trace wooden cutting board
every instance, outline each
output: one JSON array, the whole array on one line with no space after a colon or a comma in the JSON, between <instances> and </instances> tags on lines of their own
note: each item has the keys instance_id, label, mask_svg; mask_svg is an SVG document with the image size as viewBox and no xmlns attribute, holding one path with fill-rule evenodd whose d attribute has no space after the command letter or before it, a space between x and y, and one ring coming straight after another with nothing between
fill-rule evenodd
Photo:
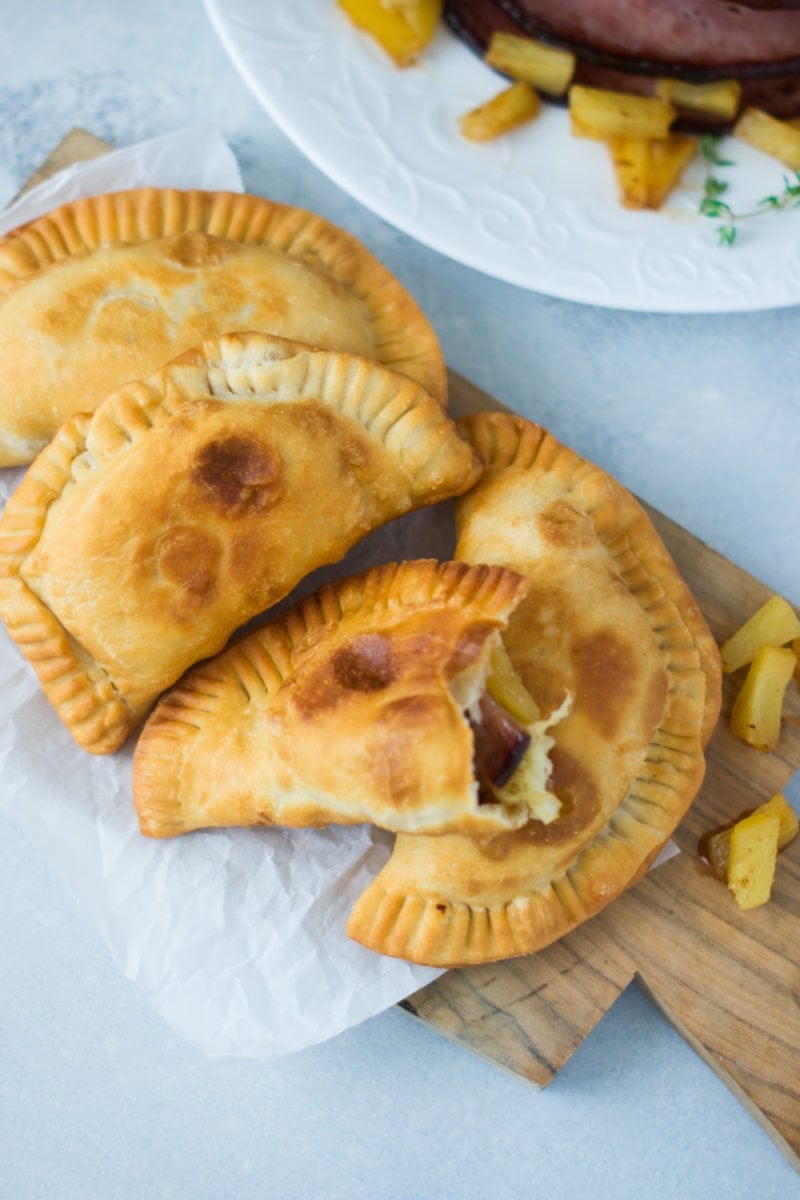
<instances>
[{"instance_id":1,"label":"wooden cutting board","mask_svg":"<svg viewBox=\"0 0 800 1200\"><path fill-rule=\"evenodd\" d=\"M706 779L695 803L674 837L681 851L578 930L537 955L449 972L402 1003L406 1010L461 1045L538 1086L547 1084L632 980L636 980L679 1031L745 1104L796 1168L800 1171L800 837L780 857L771 903L762 908L741 913L725 887L710 876L695 856L699 836L784 789L800 766L800 689L789 685L780 746L767 756L733 738L726 719L742 676L726 679L722 717L708 749ZM661 514L647 510L697 598L718 641L722 641L770 596L767 588ZM72 162L94 157L112 148L83 130L71 130L23 190ZM451 411L455 414L505 407L459 375L450 372Z\"/></svg>"}]
</instances>

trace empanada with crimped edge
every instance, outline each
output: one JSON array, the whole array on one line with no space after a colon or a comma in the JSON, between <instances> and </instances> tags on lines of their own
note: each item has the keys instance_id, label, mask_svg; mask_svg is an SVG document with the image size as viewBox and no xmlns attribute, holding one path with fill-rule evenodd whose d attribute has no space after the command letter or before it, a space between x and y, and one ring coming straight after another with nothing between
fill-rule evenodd
<instances>
[{"instance_id":1,"label":"empanada with crimped edge","mask_svg":"<svg viewBox=\"0 0 800 1200\"><path fill-rule=\"evenodd\" d=\"M478 832L524 824L528 811L483 798L475 772L474 726L468 717L485 691L492 646L527 588L523 577L502 567L422 560L377 567L325 587L276 620L243 637L209 662L199 664L160 700L141 732L134 755L133 795L142 833L160 838L207 826L308 825L370 823L387 829L434 833L457 829ZM547 753L552 743L542 724L527 751L543 793L549 769Z\"/></svg>"},{"instance_id":2,"label":"empanada with crimped edge","mask_svg":"<svg viewBox=\"0 0 800 1200\"><path fill-rule=\"evenodd\" d=\"M446 397L446 371L436 334L413 299L397 279L353 236L312 213L247 194L147 188L72 201L0 239L0 466L29 463L69 414L92 411L117 385L143 377L207 337L244 330L267 332L328 349L363 355L414 379L443 402Z\"/></svg>"},{"instance_id":3,"label":"empanada with crimped edge","mask_svg":"<svg viewBox=\"0 0 800 1200\"><path fill-rule=\"evenodd\" d=\"M356 904L347 926L350 936L377 951L440 967L476 963L537 951L592 916L640 875L674 830L700 786L704 771L703 749L719 713L721 673L716 645L696 604L641 506L620 484L533 424L506 414L476 414L459 424L488 466L477 486L457 503L458 559L494 562L520 571L529 580L529 592L512 616L503 640L513 663L533 698L546 710L569 690L573 706L553 730L551 787L563 804L560 817L547 826L535 820L519 831L483 838L398 836L391 859Z\"/></svg>"},{"instance_id":4,"label":"empanada with crimped edge","mask_svg":"<svg viewBox=\"0 0 800 1200\"><path fill-rule=\"evenodd\" d=\"M437 401L413 381L362 358L311 348L268 335L248 334L212 339L179 357L145 381L122 386L89 415L71 417L26 473L0 519L0 615L37 673L46 694L80 745L96 753L112 752L144 717L157 697L192 664L220 650L235 629L282 598L312 569L337 561L364 535L396 516L463 491L479 477L480 463Z\"/></svg>"}]
</instances>

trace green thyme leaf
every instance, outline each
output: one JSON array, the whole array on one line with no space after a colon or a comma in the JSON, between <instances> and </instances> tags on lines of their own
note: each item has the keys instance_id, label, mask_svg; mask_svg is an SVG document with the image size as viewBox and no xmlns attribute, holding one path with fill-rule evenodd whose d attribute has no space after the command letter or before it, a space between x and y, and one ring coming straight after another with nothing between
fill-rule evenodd
<instances>
[{"instance_id":1,"label":"green thyme leaf","mask_svg":"<svg viewBox=\"0 0 800 1200\"><path fill-rule=\"evenodd\" d=\"M725 193L730 186L728 182L720 180L714 177L709 177L705 185L704 194L707 198L719 196Z\"/></svg>"},{"instance_id":2,"label":"green thyme leaf","mask_svg":"<svg viewBox=\"0 0 800 1200\"><path fill-rule=\"evenodd\" d=\"M716 219L726 217L733 218L733 212L729 206L723 202L712 198L704 198L701 202L700 207L700 211L702 215L708 216Z\"/></svg>"},{"instance_id":3,"label":"green thyme leaf","mask_svg":"<svg viewBox=\"0 0 800 1200\"><path fill-rule=\"evenodd\" d=\"M792 176L783 175L784 188L781 192L765 197L758 202L755 208L749 211L738 213L720 198L729 190L729 183L713 174L711 167L728 167L736 164L721 157L718 147L720 139L711 134L700 138L700 152L708 168L702 196L699 203L699 214L723 222L716 229L719 246L733 247L737 238L737 226L740 221L793 208L800 207L800 171L795 171Z\"/></svg>"},{"instance_id":4,"label":"green thyme leaf","mask_svg":"<svg viewBox=\"0 0 800 1200\"><path fill-rule=\"evenodd\" d=\"M713 165L726 167L735 165L732 161L722 158L719 153L718 147L721 139L713 135L706 135L700 138L700 148L702 157L709 163Z\"/></svg>"}]
</instances>

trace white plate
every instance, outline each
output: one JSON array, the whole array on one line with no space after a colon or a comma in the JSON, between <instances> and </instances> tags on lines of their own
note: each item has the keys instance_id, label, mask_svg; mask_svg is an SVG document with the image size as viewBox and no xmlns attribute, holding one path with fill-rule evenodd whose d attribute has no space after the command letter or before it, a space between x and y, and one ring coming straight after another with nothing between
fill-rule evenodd
<instances>
[{"instance_id":1,"label":"white plate","mask_svg":"<svg viewBox=\"0 0 800 1200\"><path fill-rule=\"evenodd\" d=\"M550 105L534 124L492 144L476 145L461 139L456 118L500 89L499 79L443 27L417 67L399 71L370 39L354 28L333 0L205 0L211 20L240 74L275 121L311 161L356 199L407 234L454 259L500 279L550 295L615 308L668 312L745 311L800 303L800 209L742 221L734 248L718 246L714 221L697 213L705 172L700 162L692 166L681 189L660 213L629 212L620 208L605 147L569 136L566 112ZM730 138L721 148L737 165L718 172L732 183L726 198L738 213L753 208L762 197L782 190L785 171L778 163Z\"/></svg>"}]
</instances>

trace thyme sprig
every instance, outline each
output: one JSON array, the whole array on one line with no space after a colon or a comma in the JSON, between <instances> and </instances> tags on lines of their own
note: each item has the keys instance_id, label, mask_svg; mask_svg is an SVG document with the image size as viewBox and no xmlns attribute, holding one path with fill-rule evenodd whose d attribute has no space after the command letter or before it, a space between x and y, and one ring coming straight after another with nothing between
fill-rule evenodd
<instances>
[{"instance_id":1,"label":"thyme sprig","mask_svg":"<svg viewBox=\"0 0 800 1200\"><path fill-rule=\"evenodd\" d=\"M800 171L795 171L793 177L784 175L784 188L779 193L765 197L752 210L736 213L722 197L729 191L729 183L714 173L714 169L735 166L734 162L722 157L719 152L719 138L708 134L700 139L700 151L707 169L703 193L699 207L700 214L721 222L716 229L719 245L731 247L736 243L739 222L783 210L800 207Z\"/></svg>"}]
</instances>

